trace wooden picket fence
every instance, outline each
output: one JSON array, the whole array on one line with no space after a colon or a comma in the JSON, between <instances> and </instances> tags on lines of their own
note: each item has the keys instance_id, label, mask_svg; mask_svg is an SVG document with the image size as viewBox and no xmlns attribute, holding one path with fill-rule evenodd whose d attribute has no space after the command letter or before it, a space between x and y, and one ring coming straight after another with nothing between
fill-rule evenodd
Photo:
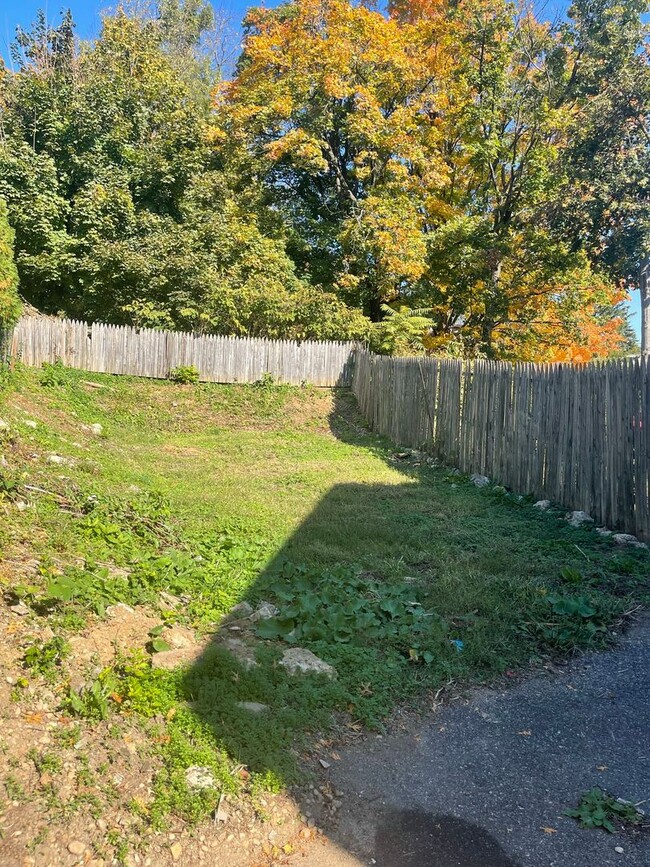
<instances>
[{"instance_id":1,"label":"wooden picket fence","mask_svg":"<svg viewBox=\"0 0 650 867\"><path fill-rule=\"evenodd\" d=\"M361 409L372 429L402 445L426 450L466 473L481 473L512 490L561 503L569 509L584 510L600 523L650 541L649 475L650 471L650 392L649 359L632 358L580 366L565 364L512 364L501 362L382 357L363 351L357 355L353 388Z\"/></svg>"},{"instance_id":2,"label":"wooden picket fence","mask_svg":"<svg viewBox=\"0 0 650 867\"><path fill-rule=\"evenodd\" d=\"M356 344L348 342L304 342L250 338L239 338L142 329L45 317L25 316L17 323L9 342L8 354L29 366L39 366L44 362L53 363L59 359L67 366L90 371L158 378L165 378L175 367L192 365L197 369L201 380L224 383L253 383L269 373L277 382L298 385L304 382L319 386L351 386Z\"/></svg>"},{"instance_id":3,"label":"wooden picket fence","mask_svg":"<svg viewBox=\"0 0 650 867\"><path fill-rule=\"evenodd\" d=\"M163 378L175 367L194 365L203 381L253 383L269 373L278 382L330 387L351 385L370 428L403 445L426 450L467 473L482 473L515 491L558 502L570 509L583 509L599 522L650 541L650 396L649 359L634 358L579 366L564 364L530 364L426 358L393 358L373 355L353 343L280 341L168 332L42 317L23 317L9 337L8 353L31 367L60 359L67 366L90 371Z\"/></svg>"}]
</instances>

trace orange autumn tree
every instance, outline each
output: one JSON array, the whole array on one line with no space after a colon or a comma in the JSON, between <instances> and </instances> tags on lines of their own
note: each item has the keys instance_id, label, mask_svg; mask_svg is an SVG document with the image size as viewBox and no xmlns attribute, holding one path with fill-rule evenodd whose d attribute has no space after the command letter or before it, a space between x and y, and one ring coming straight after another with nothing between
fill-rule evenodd
<instances>
[{"instance_id":1,"label":"orange autumn tree","mask_svg":"<svg viewBox=\"0 0 650 867\"><path fill-rule=\"evenodd\" d=\"M576 57L561 41L557 30L503 0L463 0L448 10L457 61L448 86L450 105L444 120L442 148L447 158L449 183L441 195L451 211L446 220L428 226L428 267L419 284L420 302L439 310L431 345L438 349L459 343L464 353L516 359L551 359L568 352L582 358L610 354L624 342L619 316L607 318L601 312L613 308L620 298L619 282L611 279L582 246L569 241L558 219L568 181L565 153L588 101L580 95ZM426 2L408 5L408 17L439 15L438 6ZM403 9L396 3L395 14L403 16Z\"/></svg>"},{"instance_id":2,"label":"orange autumn tree","mask_svg":"<svg viewBox=\"0 0 650 867\"><path fill-rule=\"evenodd\" d=\"M218 89L217 149L240 173L262 179L268 205L286 222L289 252L302 275L379 321L388 302L395 309L428 309L431 323L423 342L430 350L508 358L590 357L615 352L623 341L620 317L613 315L620 287L579 239L568 239L561 217L571 180L566 154L591 99L581 80L582 50L563 39L563 33L504 0L393 3L387 16L374 9L340 0L295 0L272 10L251 10L246 20L246 38L235 78Z\"/></svg>"},{"instance_id":3,"label":"orange autumn tree","mask_svg":"<svg viewBox=\"0 0 650 867\"><path fill-rule=\"evenodd\" d=\"M304 272L374 318L381 316L381 305L406 295L426 271L427 248L424 227L429 214L444 208L438 195L448 182L448 169L441 148L441 120L447 105L445 82L452 62L449 55L449 37L444 22L428 19L407 25L364 6L354 6L345 0L299 0L272 10L252 10L245 20L246 38L236 77L220 89L217 97L224 147L235 150L252 173L264 175L272 204L281 209L293 231L292 252Z\"/></svg>"}]
</instances>

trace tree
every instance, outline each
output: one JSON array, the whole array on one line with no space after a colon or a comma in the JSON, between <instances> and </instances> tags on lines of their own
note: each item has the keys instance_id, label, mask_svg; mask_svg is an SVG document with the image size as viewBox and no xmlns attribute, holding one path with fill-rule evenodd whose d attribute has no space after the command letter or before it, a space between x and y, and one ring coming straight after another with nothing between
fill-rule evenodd
<instances>
[{"instance_id":1,"label":"tree","mask_svg":"<svg viewBox=\"0 0 650 867\"><path fill-rule=\"evenodd\" d=\"M425 267L426 246L423 234L423 212L434 206L445 170L440 150L437 123L441 77L448 58L438 26L429 21L403 25L363 5L353 6L345 0L298 0L273 10L251 10L245 22L246 37L235 79L221 87L217 104L225 151L240 148L239 158L250 172L265 178L270 201L285 217L291 232L289 249L302 274L332 290L349 304L362 306L366 315L380 319L382 303L394 300L420 277Z\"/></svg>"},{"instance_id":2,"label":"tree","mask_svg":"<svg viewBox=\"0 0 650 867\"><path fill-rule=\"evenodd\" d=\"M296 0L271 11L251 10L236 78L218 91L222 154L264 181L269 204L285 217L290 251L300 273L323 285L376 320L387 315L381 304L432 308L431 345L495 357L552 358L573 346L585 354L613 352L622 340L620 316L605 323L595 312L612 308L621 299L620 272L607 268L592 246L564 230L558 216L575 186L568 152L593 95L583 85L577 49L565 28L555 28L502 0L463 0L451 3L394 3L389 18L364 5L353 6L343 0ZM592 339L600 326L604 340Z\"/></svg>"},{"instance_id":3,"label":"tree","mask_svg":"<svg viewBox=\"0 0 650 867\"><path fill-rule=\"evenodd\" d=\"M7 218L7 209L4 201L0 198L0 330L12 325L18 317L21 306L17 291L18 285L18 275L13 256L13 247L14 235Z\"/></svg>"},{"instance_id":4,"label":"tree","mask_svg":"<svg viewBox=\"0 0 650 867\"><path fill-rule=\"evenodd\" d=\"M17 262L25 296L43 311L102 321L220 333L332 338L363 337L368 327L364 319L331 294L321 292L297 277L280 221L261 212L254 182L234 196L230 176L210 149L209 74L194 53L210 18L203 3L165 1L155 14L128 16L122 12L105 18L99 40L53 58L71 25L66 18L60 28L46 28L43 20L21 38L23 62L19 74L6 76L2 84L4 136L0 146L0 193L6 196L16 230Z\"/></svg>"}]
</instances>

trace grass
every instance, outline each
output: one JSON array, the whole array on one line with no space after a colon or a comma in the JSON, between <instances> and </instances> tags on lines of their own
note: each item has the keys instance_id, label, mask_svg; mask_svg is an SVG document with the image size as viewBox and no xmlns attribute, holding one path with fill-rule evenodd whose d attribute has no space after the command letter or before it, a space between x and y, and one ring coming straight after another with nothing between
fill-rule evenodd
<instances>
[{"instance_id":1,"label":"grass","mask_svg":"<svg viewBox=\"0 0 650 867\"><path fill-rule=\"evenodd\" d=\"M320 732L380 726L396 705L453 681L480 683L552 655L608 646L613 626L647 594L647 553L618 548L592 531L571 529L558 511L539 514L529 501L496 489L477 490L465 479L416 455L398 458L393 445L367 432L350 395L261 384L253 386L186 385L79 373L55 366L42 372L19 369L4 378L0 415L10 426L2 435L7 467L1 470L2 509L0 578L8 601L28 604L35 627L52 624L61 640L104 619L107 605L120 601L158 613L161 628L143 636L139 649L92 676L81 691L65 687L66 645L35 640L24 661L32 676L62 682L62 707L92 726L108 718L137 718L161 764L150 802L138 808L144 820L160 826L171 811L195 822L214 810L221 790L250 793L277 789L300 778L301 757ZM255 668L246 669L214 639L190 670L153 670L148 650L176 624L209 635L233 603L272 601L279 615L257 627ZM291 678L278 663L284 648L293 643L308 647L338 670L338 679ZM193 764L211 768L216 787L198 791L187 789L184 771ZM38 561L37 573L16 577L17 564L29 556ZM262 702L269 710L256 716L238 706L243 701ZM183 600L174 610L161 605L161 590ZM103 425L100 437L88 430L95 423ZM51 453L65 459L51 464Z\"/></svg>"}]
</instances>

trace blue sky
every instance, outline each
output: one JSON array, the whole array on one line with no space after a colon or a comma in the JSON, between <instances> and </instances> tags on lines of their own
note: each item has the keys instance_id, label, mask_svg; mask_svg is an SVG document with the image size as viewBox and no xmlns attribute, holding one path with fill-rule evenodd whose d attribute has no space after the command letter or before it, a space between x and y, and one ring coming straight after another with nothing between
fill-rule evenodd
<instances>
[{"instance_id":1,"label":"blue sky","mask_svg":"<svg viewBox=\"0 0 650 867\"><path fill-rule=\"evenodd\" d=\"M44 8L49 20L56 20L62 9L70 8L77 25L77 32L81 38L92 38L98 34L100 27L100 12L108 6L117 6L117 0L76 0L49 2L45 0L2 0L0 7L0 53L8 60L8 47L14 37L16 26L28 27L33 20L38 9ZM241 21L248 5L276 5L272 0L254 0L248 3L243 0L226 0L214 6L227 14L231 19L233 27L237 27ZM547 17L551 17L569 4L561 0L542 0L537 7L543 9ZM638 292L634 292L630 306L632 312L631 321L636 332L640 336L640 301Z\"/></svg>"}]
</instances>

